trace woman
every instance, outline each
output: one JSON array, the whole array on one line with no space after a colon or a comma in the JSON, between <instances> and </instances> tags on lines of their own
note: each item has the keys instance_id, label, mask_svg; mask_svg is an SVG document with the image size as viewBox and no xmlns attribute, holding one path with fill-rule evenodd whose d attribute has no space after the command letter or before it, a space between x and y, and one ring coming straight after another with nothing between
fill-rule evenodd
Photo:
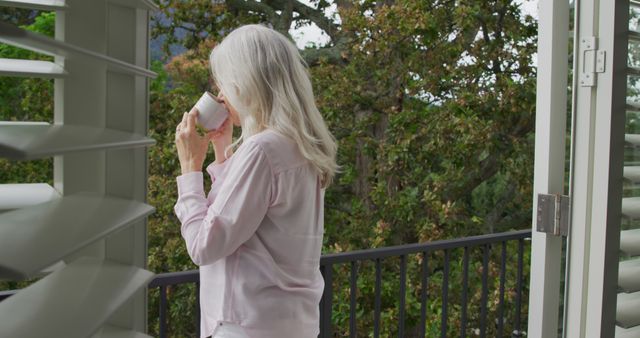
<instances>
[{"instance_id":1,"label":"woman","mask_svg":"<svg viewBox=\"0 0 640 338\"><path fill-rule=\"evenodd\" d=\"M228 109L230 117L221 128L200 137L195 130L196 110L184 115L176 130L176 142L182 173L177 179L179 197L174 209L182 225L181 230L190 257L200 268L201 336L274 338L297 337L317 337L319 330L319 302L325 285L319 269L323 232L323 208L324 190L330 183L337 167L335 162L336 144L315 104L309 75L296 47L283 35L261 25L248 25L234 30L211 52L210 61L213 76L220 91L218 98ZM204 193L202 168L209 141L213 143L215 161L206 168L213 182L208 195ZM232 144L232 125L240 126L242 132L238 141ZM239 144L234 153L230 150Z\"/></svg>"}]
</instances>

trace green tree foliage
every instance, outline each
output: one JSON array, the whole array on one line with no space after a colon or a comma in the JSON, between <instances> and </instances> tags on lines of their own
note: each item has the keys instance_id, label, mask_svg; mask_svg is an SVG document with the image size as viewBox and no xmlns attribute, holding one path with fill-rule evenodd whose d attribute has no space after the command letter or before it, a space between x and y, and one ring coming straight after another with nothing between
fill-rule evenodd
<instances>
[{"instance_id":1,"label":"green tree foliage","mask_svg":"<svg viewBox=\"0 0 640 338\"><path fill-rule=\"evenodd\" d=\"M227 32L244 23L262 22L286 34L292 28L314 23L330 37L329 43L300 51L310 67L317 103L339 143L338 160L343 169L327 192L325 206L325 253L451 238L530 227L535 87L535 69L532 64L537 27L532 18L522 14L517 2L508 0L464 1L335 1L338 10L334 19L324 12L332 3L320 0L309 6L297 1L270 0L258 1L229 0L225 2L172 0L159 3L167 22L155 22L153 36L169 35L165 42L167 66L153 65L162 74L152 87L151 130L158 143L151 151L149 199L159 209L150 219L150 267L158 272L194 269L186 253L172 208L176 198L175 177L179 172L172 135L183 111L188 110L204 89L213 89L208 67L208 53ZM383 261L384 279L382 297L383 336L397 335L398 303L398 261ZM193 289L182 287L173 289L171 333L177 337L193 334ZM370 262L361 266L358 282L358 332L372 332L374 274ZM340 333L348 333L349 265L335 267L333 322ZM410 333L417 329L421 289L419 278L423 255L408 256L407 326ZM477 329L483 256L481 248L471 250L470 317ZM488 272L490 323L496 318L500 257L500 246L491 248ZM430 254L428 291L431 296L441 293L443 274L443 252ZM451 252L450 298L461 299L462 250ZM510 311L505 316L512 326L516 271L509 269L506 298ZM441 301L437 296L429 300L429 330L438 330ZM449 326L452 334L459 326L460 306L451 305ZM190 51L174 58L168 55L170 44L185 45ZM509 267L515 267L516 244L508 244ZM158 327L155 299L150 313L151 327Z\"/></svg>"},{"instance_id":2,"label":"green tree foliage","mask_svg":"<svg viewBox=\"0 0 640 338\"><path fill-rule=\"evenodd\" d=\"M289 29L315 23L331 40L323 46L312 46L301 51L310 68L317 102L339 144L338 160L343 169L326 193L324 252L337 252L458 237L530 227L535 69L531 67L537 29L534 20L523 15L515 0L436 0L334 1L338 11L332 18L325 13L332 2L317 0L308 6L299 1L269 0L186 1L159 0L162 15L154 19L152 37L164 36L164 62L156 61L150 67L160 75L151 83L150 134L158 143L150 149L148 201L158 209L149 219L149 268L157 273L195 269L187 254L173 209L177 193L174 179L180 171L173 141L176 124L204 90L213 90L207 61L210 50L232 29L245 23L265 23L288 35ZM442 288L444 264L443 252L407 256L406 330L413 336L417 329L421 294L429 292L427 329L432 337L439 330ZM0 114L3 120L52 121L52 81L1 77ZM196 310L193 284L169 288L170 336L185 337L194 335ZM383 260L382 304L382 336L397 335L399 274L398 259ZM367 335L371 334L375 276L372 262L360 264L357 297L358 331ZM51 160L23 162L0 161L1 182L51 182ZM350 265L335 266L333 323L339 335L348 333ZM449 293L451 299L448 324L451 335L459 328L463 250L450 251ZM478 327L483 248L470 249L469 332ZM2 10L0 15L31 30L53 36L55 14ZM490 324L496 320L501 246L491 247L488 267ZM508 330L514 318L516 243L508 244L506 295ZM0 44L0 57L42 59L47 57ZM157 290L150 290L150 333L158 332ZM429 284L423 291L419 277L425 256L428 263ZM184 46L189 52L175 57L170 54L172 44ZM495 333L489 324L489 336Z\"/></svg>"}]
</instances>

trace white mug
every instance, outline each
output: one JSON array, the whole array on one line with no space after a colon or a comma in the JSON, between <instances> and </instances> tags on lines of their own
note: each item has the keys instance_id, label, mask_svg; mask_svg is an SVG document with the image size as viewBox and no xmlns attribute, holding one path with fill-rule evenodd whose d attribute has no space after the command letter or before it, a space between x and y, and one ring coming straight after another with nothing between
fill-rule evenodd
<instances>
[{"instance_id":1,"label":"white mug","mask_svg":"<svg viewBox=\"0 0 640 338\"><path fill-rule=\"evenodd\" d=\"M221 126L228 116L228 112L224 105L218 102L211 93L206 91L200 98L194 106L198 110L197 123L202 126L205 130L209 131L218 129Z\"/></svg>"}]
</instances>

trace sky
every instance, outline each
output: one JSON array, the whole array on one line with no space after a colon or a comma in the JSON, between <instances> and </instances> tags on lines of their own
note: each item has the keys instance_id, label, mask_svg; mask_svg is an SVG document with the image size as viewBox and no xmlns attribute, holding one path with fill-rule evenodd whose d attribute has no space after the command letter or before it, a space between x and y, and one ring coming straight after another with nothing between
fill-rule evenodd
<instances>
[{"instance_id":1,"label":"sky","mask_svg":"<svg viewBox=\"0 0 640 338\"><path fill-rule=\"evenodd\" d=\"M329 41L329 37L314 24L312 24L307 26L296 29L292 26L290 33L296 42L298 48L303 49L309 44L314 44L317 46L321 46L325 44ZM538 0L515 0L522 4L523 12L537 18L538 12L537 8ZM324 12L329 16L335 16L336 7L333 5ZM313 7L310 0L299 0L302 2Z\"/></svg>"}]
</instances>

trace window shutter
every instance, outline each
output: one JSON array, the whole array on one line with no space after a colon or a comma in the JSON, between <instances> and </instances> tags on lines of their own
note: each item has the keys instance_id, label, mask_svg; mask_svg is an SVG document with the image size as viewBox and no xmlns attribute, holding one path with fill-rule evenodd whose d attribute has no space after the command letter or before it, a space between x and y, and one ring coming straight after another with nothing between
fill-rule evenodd
<instances>
[{"instance_id":1,"label":"window shutter","mask_svg":"<svg viewBox=\"0 0 640 338\"><path fill-rule=\"evenodd\" d=\"M0 59L0 76L54 78L54 123L28 122L0 122L0 157L15 160L29 160L54 157L54 187L44 184L5 184L0 186L0 279L21 280L45 275L42 279L0 303L0 337L145 337L147 309L146 286L154 274L146 270L146 217L155 210L145 203L148 165L147 148L156 142L148 136L148 79L156 75L149 70L149 16L156 7L150 0L0 0L0 6L56 11L55 39L0 22L0 42L54 56L54 62L27 60Z\"/></svg>"},{"instance_id":2,"label":"window shutter","mask_svg":"<svg viewBox=\"0 0 640 338\"><path fill-rule=\"evenodd\" d=\"M622 200L621 212L623 217L622 230L620 234L620 250L622 258L618 266L618 290L616 310L616 331L615 336L621 338L640 337L640 229L634 229L633 224L640 220L640 198L637 191L640 180L640 167L637 163L637 153L640 148L640 136L632 125L640 111L640 105L635 97L627 100L626 112L628 121L625 132L625 150L623 174L625 187ZM640 41L640 34L629 27L628 38L629 52L633 52L633 49L637 49ZM627 68L630 81L628 83L632 86L634 78L640 77L640 68L630 60L627 60ZM640 13L640 3L630 0L630 13Z\"/></svg>"}]
</instances>

